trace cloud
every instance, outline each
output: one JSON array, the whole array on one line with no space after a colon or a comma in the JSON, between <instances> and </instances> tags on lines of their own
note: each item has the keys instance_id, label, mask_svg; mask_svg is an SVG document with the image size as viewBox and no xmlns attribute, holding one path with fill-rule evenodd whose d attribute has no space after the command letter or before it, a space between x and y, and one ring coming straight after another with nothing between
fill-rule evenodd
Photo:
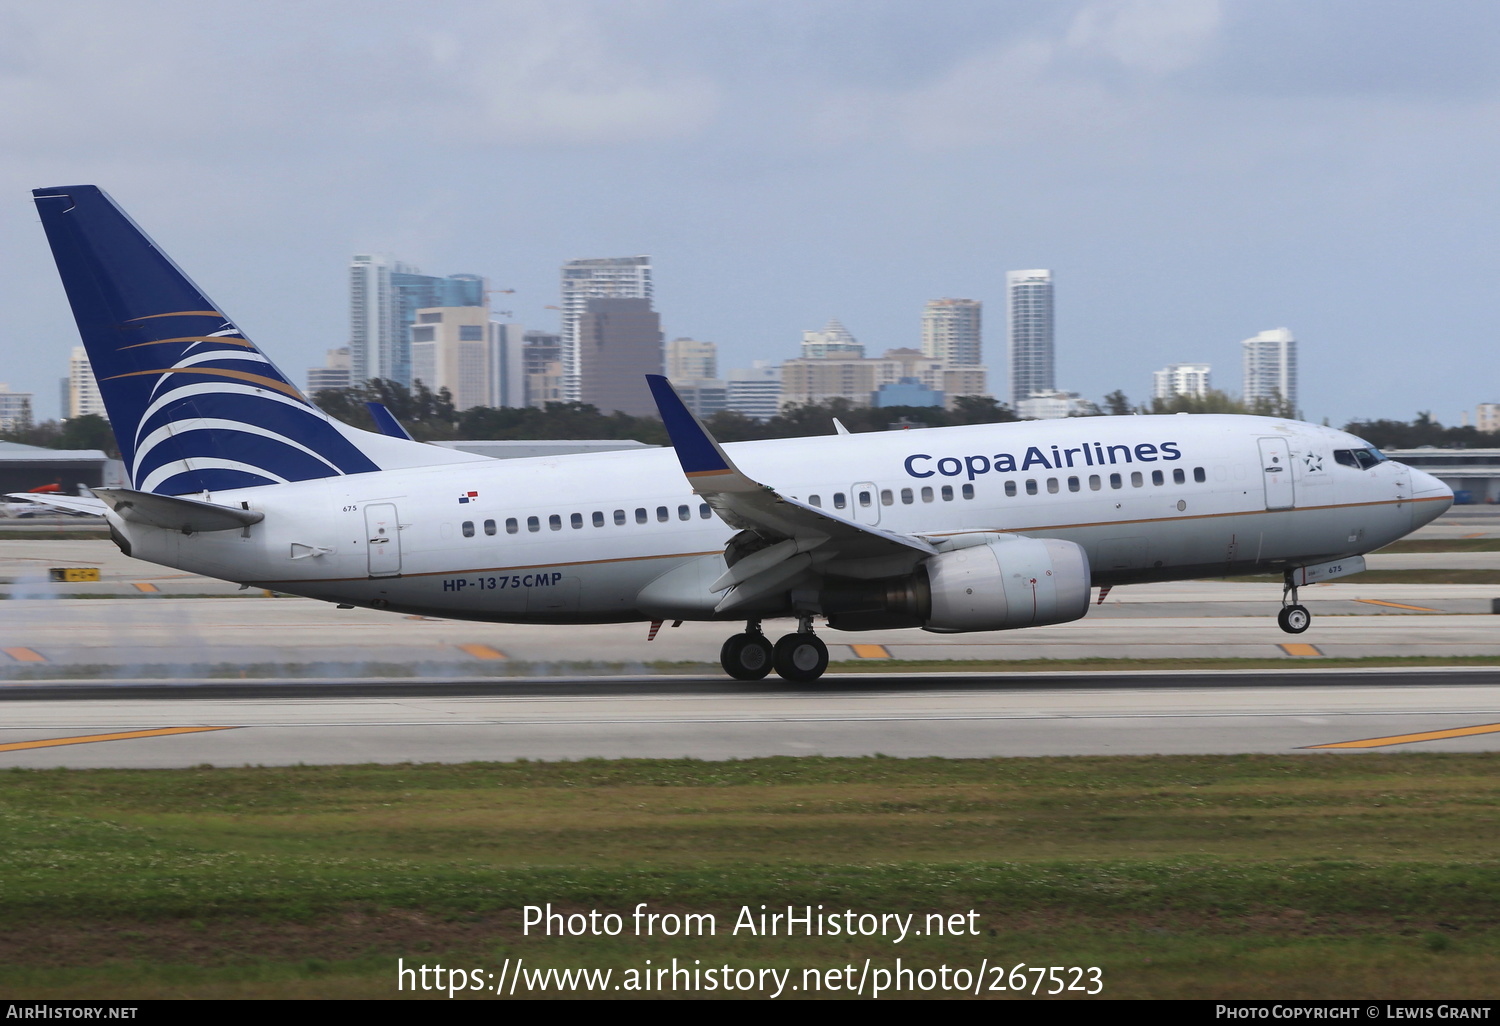
<instances>
[{"instance_id":1,"label":"cloud","mask_svg":"<svg viewBox=\"0 0 1500 1026\"><path fill-rule=\"evenodd\" d=\"M1223 24L1223 9L1219 0L1102 0L1087 5L1075 15L1065 37L1066 45L1080 53L1105 55L1126 68L1152 75L1163 75L1187 69L1201 62L1216 42Z\"/></svg>"}]
</instances>

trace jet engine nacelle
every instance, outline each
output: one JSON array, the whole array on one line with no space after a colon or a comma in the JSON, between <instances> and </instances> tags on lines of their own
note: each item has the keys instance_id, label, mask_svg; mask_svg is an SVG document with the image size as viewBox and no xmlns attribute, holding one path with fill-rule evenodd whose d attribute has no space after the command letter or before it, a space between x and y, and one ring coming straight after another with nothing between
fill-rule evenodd
<instances>
[{"instance_id":1,"label":"jet engine nacelle","mask_svg":"<svg viewBox=\"0 0 1500 1026\"><path fill-rule=\"evenodd\" d=\"M1057 539L999 535L983 543L941 552L924 563L930 594L930 611L923 629L941 633L1001 630L1068 622L1085 616L1089 605L1091 578L1086 552L1075 543Z\"/></svg>"},{"instance_id":2,"label":"jet engine nacelle","mask_svg":"<svg viewBox=\"0 0 1500 1026\"><path fill-rule=\"evenodd\" d=\"M855 631L918 626L936 633L991 631L1069 622L1087 614L1092 579L1086 554L1079 545L1064 540L1001 534L972 534L944 541L944 550L925 560L912 575L875 581L827 580L816 593L816 603L834 629Z\"/></svg>"}]
</instances>

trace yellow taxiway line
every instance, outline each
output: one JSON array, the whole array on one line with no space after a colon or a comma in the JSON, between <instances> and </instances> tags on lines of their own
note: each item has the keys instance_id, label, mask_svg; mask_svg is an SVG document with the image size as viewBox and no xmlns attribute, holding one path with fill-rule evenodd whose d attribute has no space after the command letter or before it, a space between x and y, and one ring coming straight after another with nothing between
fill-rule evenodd
<instances>
[{"instance_id":1,"label":"yellow taxiway line","mask_svg":"<svg viewBox=\"0 0 1500 1026\"><path fill-rule=\"evenodd\" d=\"M171 735L230 729L238 729L233 726L197 726L193 727L177 727L77 736L4 744L0 744L0 752L24 750L58 746Z\"/></svg>"},{"instance_id":2,"label":"yellow taxiway line","mask_svg":"<svg viewBox=\"0 0 1500 1026\"><path fill-rule=\"evenodd\" d=\"M1317 745L1303 746L1310 749L1358 749L1469 736L1500 732L1500 723L1407 734Z\"/></svg>"}]
</instances>

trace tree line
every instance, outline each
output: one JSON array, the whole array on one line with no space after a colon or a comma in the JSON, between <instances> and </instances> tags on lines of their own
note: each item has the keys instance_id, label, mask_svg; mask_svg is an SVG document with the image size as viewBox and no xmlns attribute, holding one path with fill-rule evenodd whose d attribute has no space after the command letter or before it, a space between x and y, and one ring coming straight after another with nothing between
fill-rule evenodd
<instances>
[{"instance_id":1,"label":"tree line","mask_svg":"<svg viewBox=\"0 0 1500 1026\"><path fill-rule=\"evenodd\" d=\"M312 399L319 408L344 423L367 430L377 430L364 403L379 402L419 441L460 440L617 439L664 445L669 443L660 419L604 412L587 403L551 402L542 407L457 409L448 388L433 391L419 381L411 389L392 380L374 379L361 386L319 391ZM777 416L762 422L728 410L706 417L707 426L721 442L808 436L831 433L835 418L852 432L1010 422L1020 420L1009 406L987 396L959 396L952 411L939 407L860 407L838 397L822 403L787 403ZM1424 410L1410 422L1387 419L1355 420L1343 427L1383 450L1430 446L1464 448L1500 447L1500 433L1483 433L1473 426L1445 427ZM1135 404L1119 389L1105 396L1100 415L1216 413L1295 417L1291 404L1280 397L1248 403L1220 391ZM61 421L27 422L0 434L2 440L53 449L99 449L116 458L119 450L107 420L94 414Z\"/></svg>"}]
</instances>

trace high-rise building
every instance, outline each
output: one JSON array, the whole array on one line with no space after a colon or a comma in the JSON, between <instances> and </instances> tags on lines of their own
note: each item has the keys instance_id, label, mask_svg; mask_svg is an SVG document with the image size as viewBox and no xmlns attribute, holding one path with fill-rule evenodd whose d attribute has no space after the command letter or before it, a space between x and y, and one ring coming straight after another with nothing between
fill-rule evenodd
<instances>
[{"instance_id":1,"label":"high-rise building","mask_svg":"<svg viewBox=\"0 0 1500 1026\"><path fill-rule=\"evenodd\" d=\"M1298 404L1296 342L1291 332L1286 327L1264 331L1242 342L1244 379L1243 398L1247 404L1263 401L1275 402L1283 399L1294 412Z\"/></svg>"},{"instance_id":2,"label":"high-rise building","mask_svg":"<svg viewBox=\"0 0 1500 1026\"><path fill-rule=\"evenodd\" d=\"M564 402L564 379L562 335L535 330L524 332L523 355L523 372L525 380L525 401L527 405L543 408L550 402Z\"/></svg>"},{"instance_id":3,"label":"high-rise building","mask_svg":"<svg viewBox=\"0 0 1500 1026\"><path fill-rule=\"evenodd\" d=\"M1479 432L1489 433L1500 431L1500 404L1492 403L1482 403L1477 406L1475 426Z\"/></svg>"},{"instance_id":4,"label":"high-rise building","mask_svg":"<svg viewBox=\"0 0 1500 1026\"><path fill-rule=\"evenodd\" d=\"M75 346L72 350L69 366L69 395L66 415L68 419L88 415L97 415L107 419L108 417L86 350L83 346Z\"/></svg>"},{"instance_id":5,"label":"high-rise building","mask_svg":"<svg viewBox=\"0 0 1500 1026\"><path fill-rule=\"evenodd\" d=\"M859 359L864 357L864 348L837 319L833 318L819 331L804 331L801 352L801 359L822 359L826 358Z\"/></svg>"},{"instance_id":6,"label":"high-rise building","mask_svg":"<svg viewBox=\"0 0 1500 1026\"><path fill-rule=\"evenodd\" d=\"M753 361L752 367L732 369L729 373L726 384L726 409L761 422L769 421L780 413L781 379L781 367L766 361Z\"/></svg>"},{"instance_id":7,"label":"high-rise building","mask_svg":"<svg viewBox=\"0 0 1500 1026\"><path fill-rule=\"evenodd\" d=\"M948 366L972 366L981 364L981 320L982 304L976 300L944 298L927 302L922 323L922 352L927 357L944 361Z\"/></svg>"},{"instance_id":8,"label":"high-rise building","mask_svg":"<svg viewBox=\"0 0 1500 1026\"><path fill-rule=\"evenodd\" d=\"M634 416L654 416L658 411L645 379L646 374L663 374L663 343L659 317L648 299L630 298L591 298L584 302L584 311L577 324L580 391L580 400L607 414L618 411Z\"/></svg>"},{"instance_id":9,"label":"high-rise building","mask_svg":"<svg viewBox=\"0 0 1500 1026\"><path fill-rule=\"evenodd\" d=\"M652 273L649 255L633 257L582 259L567 262L562 268L562 340L563 390L566 400L579 401L582 395L580 345L580 323L590 299L601 298L642 299L649 302L653 296Z\"/></svg>"},{"instance_id":10,"label":"high-rise building","mask_svg":"<svg viewBox=\"0 0 1500 1026\"><path fill-rule=\"evenodd\" d=\"M22 430L32 426L33 418L33 402L34 394L29 392L13 392L7 383L0 383L0 431Z\"/></svg>"},{"instance_id":11,"label":"high-rise building","mask_svg":"<svg viewBox=\"0 0 1500 1026\"><path fill-rule=\"evenodd\" d=\"M421 309L414 312L416 320L411 329L412 383L420 382L434 393L446 388L452 396L455 409L462 411L473 407L495 405L491 393L492 365L492 335L488 309L481 307L456 307Z\"/></svg>"},{"instance_id":12,"label":"high-rise building","mask_svg":"<svg viewBox=\"0 0 1500 1026\"><path fill-rule=\"evenodd\" d=\"M1008 328L1011 404L1015 409L1035 392L1054 392L1054 347L1053 286L1050 270L1020 270L1007 272Z\"/></svg>"},{"instance_id":13,"label":"high-rise building","mask_svg":"<svg viewBox=\"0 0 1500 1026\"><path fill-rule=\"evenodd\" d=\"M317 392L329 389L341 389L349 387L351 383L350 364L350 348L346 346L340 348L327 350L325 366L309 368L307 376L308 396L314 396Z\"/></svg>"},{"instance_id":14,"label":"high-rise building","mask_svg":"<svg viewBox=\"0 0 1500 1026\"><path fill-rule=\"evenodd\" d=\"M1211 388L1210 379L1211 365L1198 363L1171 364L1153 373L1153 398L1167 400L1178 395L1184 395L1200 398L1206 397Z\"/></svg>"},{"instance_id":15,"label":"high-rise building","mask_svg":"<svg viewBox=\"0 0 1500 1026\"><path fill-rule=\"evenodd\" d=\"M666 343L665 354L666 375L673 383L717 379L717 347L714 343L685 338L678 338Z\"/></svg>"},{"instance_id":16,"label":"high-rise building","mask_svg":"<svg viewBox=\"0 0 1500 1026\"><path fill-rule=\"evenodd\" d=\"M416 268L375 255L355 255L350 266L350 375L353 384L361 384L373 378L385 378L409 387L412 381L411 330L417 310L444 307L487 307L485 280L478 275L460 274L444 278L424 275Z\"/></svg>"}]
</instances>

